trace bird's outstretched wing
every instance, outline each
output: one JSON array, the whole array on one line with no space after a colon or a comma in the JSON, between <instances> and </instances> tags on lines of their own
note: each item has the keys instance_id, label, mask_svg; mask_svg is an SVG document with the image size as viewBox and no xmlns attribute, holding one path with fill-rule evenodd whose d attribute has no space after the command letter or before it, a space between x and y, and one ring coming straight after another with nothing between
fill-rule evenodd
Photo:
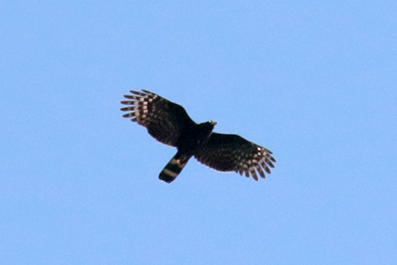
<instances>
[{"instance_id":1,"label":"bird's outstretched wing","mask_svg":"<svg viewBox=\"0 0 397 265\"><path fill-rule=\"evenodd\" d=\"M126 118L131 118L131 120L147 128L149 134L159 141L170 146L175 146L176 143L182 131L188 127L196 124L188 115L186 111L183 107L164 98L152 92L145 90L141 92L131 90L132 95L124 95L125 98L130 99L125 101L121 101L122 104L131 105L120 109L124 111L130 112L122 116Z\"/></svg>"},{"instance_id":2,"label":"bird's outstretched wing","mask_svg":"<svg viewBox=\"0 0 397 265\"><path fill-rule=\"evenodd\" d=\"M277 162L272 156L272 152L237 135L229 134L212 133L206 143L199 149L195 155L195 158L200 162L214 169L221 171L235 171L248 177L251 175L255 180L258 180L257 172L263 178L265 178L264 170L269 174L271 173L269 167L274 167L273 162Z\"/></svg>"}]
</instances>

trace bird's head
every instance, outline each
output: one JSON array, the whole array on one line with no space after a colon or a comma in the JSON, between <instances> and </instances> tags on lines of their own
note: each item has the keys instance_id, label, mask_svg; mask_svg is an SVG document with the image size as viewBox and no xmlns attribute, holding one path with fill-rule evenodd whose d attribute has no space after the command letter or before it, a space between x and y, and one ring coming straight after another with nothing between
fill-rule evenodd
<instances>
[{"instance_id":1,"label":"bird's head","mask_svg":"<svg viewBox=\"0 0 397 265\"><path fill-rule=\"evenodd\" d=\"M203 129L202 130L208 133L208 135L211 133L217 123L213 121L208 121L203 123L202 123L198 125L198 126Z\"/></svg>"},{"instance_id":2,"label":"bird's head","mask_svg":"<svg viewBox=\"0 0 397 265\"><path fill-rule=\"evenodd\" d=\"M217 122L211 120L209 121L208 122L208 123L215 127L216 124L217 126Z\"/></svg>"}]
</instances>

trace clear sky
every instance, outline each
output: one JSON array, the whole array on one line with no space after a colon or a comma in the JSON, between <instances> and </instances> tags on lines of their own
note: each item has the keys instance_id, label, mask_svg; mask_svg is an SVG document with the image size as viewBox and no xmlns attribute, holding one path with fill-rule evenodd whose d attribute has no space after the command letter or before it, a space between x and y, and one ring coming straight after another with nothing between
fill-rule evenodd
<instances>
[{"instance_id":1,"label":"clear sky","mask_svg":"<svg viewBox=\"0 0 397 265\"><path fill-rule=\"evenodd\" d=\"M121 264L157 265L192 264L397 264L397 1L387 1L133 1L6 1L0 2L0 112L0 264L27 264ZM175 149L161 144L148 135L145 128L122 118L120 99L131 89L138 90L147 89L184 106L196 122L217 120L216 132L236 133L273 151L277 162L272 174L257 182L234 173L221 173L204 166L192 159L172 185L159 181L158 174L175 153Z\"/></svg>"}]
</instances>

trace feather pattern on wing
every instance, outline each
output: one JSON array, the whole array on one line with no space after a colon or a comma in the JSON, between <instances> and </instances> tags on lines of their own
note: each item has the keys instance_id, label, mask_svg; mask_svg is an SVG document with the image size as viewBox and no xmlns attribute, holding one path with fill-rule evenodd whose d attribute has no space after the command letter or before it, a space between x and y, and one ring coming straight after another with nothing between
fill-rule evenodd
<instances>
[{"instance_id":1,"label":"feather pattern on wing","mask_svg":"<svg viewBox=\"0 0 397 265\"><path fill-rule=\"evenodd\" d=\"M195 158L200 162L214 169L221 171L234 171L243 174L247 177L251 176L256 180L258 180L258 175L265 179L265 172L269 174L271 173L269 167L274 167L273 162L277 162L272 156L272 152L267 149L249 141L237 135L231 134L212 133L209 138L201 147L195 155Z\"/></svg>"},{"instance_id":2,"label":"feather pattern on wing","mask_svg":"<svg viewBox=\"0 0 397 265\"><path fill-rule=\"evenodd\" d=\"M130 90L133 95L124 95L124 97L129 100L121 101L121 103L128 106L120 109L129 113L122 116L126 118L131 118L131 120L147 128L149 134L159 141L170 146L174 146L185 129L196 124L188 115L186 111L183 107L147 90L142 90L142 92Z\"/></svg>"}]
</instances>

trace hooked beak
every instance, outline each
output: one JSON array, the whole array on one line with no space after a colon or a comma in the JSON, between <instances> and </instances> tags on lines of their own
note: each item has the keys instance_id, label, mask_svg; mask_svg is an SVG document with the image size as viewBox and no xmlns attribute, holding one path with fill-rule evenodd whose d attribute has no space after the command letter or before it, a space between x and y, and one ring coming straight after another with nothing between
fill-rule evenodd
<instances>
[{"instance_id":1,"label":"hooked beak","mask_svg":"<svg viewBox=\"0 0 397 265\"><path fill-rule=\"evenodd\" d=\"M217 122L210 120L212 121L208 121L214 126L217 125Z\"/></svg>"}]
</instances>

